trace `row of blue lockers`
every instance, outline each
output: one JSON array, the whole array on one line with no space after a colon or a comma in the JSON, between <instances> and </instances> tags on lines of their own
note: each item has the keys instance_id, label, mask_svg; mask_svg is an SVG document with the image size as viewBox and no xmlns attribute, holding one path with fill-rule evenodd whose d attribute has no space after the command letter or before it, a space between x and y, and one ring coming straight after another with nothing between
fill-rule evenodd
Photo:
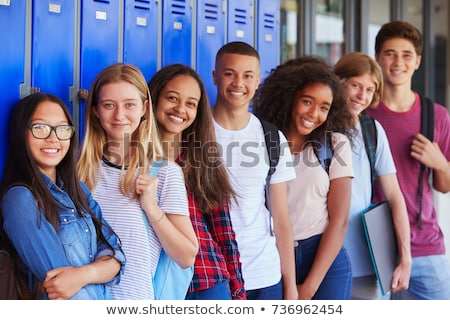
<instances>
[{"instance_id":1,"label":"row of blue lockers","mask_svg":"<svg viewBox=\"0 0 450 320\"><path fill-rule=\"evenodd\" d=\"M80 92L88 90L97 73L106 66L117 62L132 63L140 68L147 80L161 67L173 63L181 63L192 66L201 75L213 105L216 91L212 78L216 51L225 43L232 41L244 41L256 47L261 56L261 70L263 75L279 64L280 32L280 0L0 0L0 142L0 173L3 169L7 150L9 112L21 97L36 91L53 93L63 99L69 107L79 128L80 137L83 133L84 101Z\"/></svg>"}]
</instances>

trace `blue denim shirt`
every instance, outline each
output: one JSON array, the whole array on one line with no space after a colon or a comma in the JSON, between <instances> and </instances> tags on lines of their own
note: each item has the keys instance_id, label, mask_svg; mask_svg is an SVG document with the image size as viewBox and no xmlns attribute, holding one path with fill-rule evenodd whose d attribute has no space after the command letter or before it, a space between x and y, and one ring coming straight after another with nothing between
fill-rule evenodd
<instances>
[{"instance_id":1,"label":"blue denim shirt","mask_svg":"<svg viewBox=\"0 0 450 320\"><path fill-rule=\"evenodd\" d=\"M108 286L118 284L124 270L125 256L121 248L119 239L109 228L103 227L104 236L115 250L114 253L104 244L97 240L97 234L91 216L84 212L79 216L72 201L63 188L57 185L46 176L41 174L48 189L62 207L58 213L60 225L58 233L54 228L45 218L41 210L37 207L35 198L29 189L23 186L16 186L9 189L5 195L1 204L4 218L4 228L22 260L29 269L40 281L44 280L47 272L57 267L72 266L76 267L86 265L91 263L101 256L112 255L122 264L120 273L106 284L89 284L76 293L71 299L112 299ZM87 197L89 205L93 213L106 225L108 224L103 218L100 206L92 197L86 185L80 182L81 186Z\"/></svg>"}]
</instances>

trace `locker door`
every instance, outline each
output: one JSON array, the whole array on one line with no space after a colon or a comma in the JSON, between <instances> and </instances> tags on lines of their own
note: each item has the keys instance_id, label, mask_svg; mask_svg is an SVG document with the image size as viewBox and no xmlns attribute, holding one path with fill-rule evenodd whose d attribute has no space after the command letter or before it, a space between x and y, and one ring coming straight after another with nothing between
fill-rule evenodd
<instances>
[{"instance_id":1,"label":"locker door","mask_svg":"<svg viewBox=\"0 0 450 320\"><path fill-rule=\"evenodd\" d=\"M119 0L82 0L81 5L81 23L80 56L80 91L89 90L92 83L98 73L107 66L118 62L119 56ZM84 133L85 105L85 101L80 101L79 117L80 121L79 135L81 140Z\"/></svg>"},{"instance_id":2,"label":"locker door","mask_svg":"<svg viewBox=\"0 0 450 320\"><path fill-rule=\"evenodd\" d=\"M197 16L196 37L196 70L201 77L206 88L211 106L214 106L216 98L216 87L213 81L212 72L215 67L215 56L217 52L224 43L225 39L225 15L222 9L222 0L199 0L197 5L196 18Z\"/></svg>"},{"instance_id":3,"label":"locker door","mask_svg":"<svg viewBox=\"0 0 450 320\"><path fill-rule=\"evenodd\" d=\"M0 178L3 174L3 171L7 155L9 136L9 120L11 111L20 98L21 86L25 80L24 71L25 61L26 19L26 0L18 0L14 1L6 0L0 0L0 48L0 88L1 92L0 123Z\"/></svg>"},{"instance_id":4,"label":"locker door","mask_svg":"<svg viewBox=\"0 0 450 320\"><path fill-rule=\"evenodd\" d=\"M175 63L181 63L190 66L192 57L192 9L190 6L190 0L163 0L162 33L162 53L161 60L162 66L164 66Z\"/></svg>"},{"instance_id":5,"label":"locker door","mask_svg":"<svg viewBox=\"0 0 450 320\"><path fill-rule=\"evenodd\" d=\"M242 41L254 46L254 22L253 18L254 14L254 0L240 0L238 1L228 1L227 22L227 42L238 41Z\"/></svg>"},{"instance_id":6,"label":"locker door","mask_svg":"<svg viewBox=\"0 0 450 320\"><path fill-rule=\"evenodd\" d=\"M74 49L75 43L75 2L71 0L53 1L55 0L45 0L41 1L33 1L32 22L32 52L31 85L34 90L56 95L62 99L68 106L73 113L73 107L69 95L70 88L73 84L74 61L75 53Z\"/></svg>"},{"instance_id":7,"label":"locker door","mask_svg":"<svg viewBox=\"0 0 450 320\"><path fill-rule=\"evenodd\" d=\"M157 70L157 66L158 16L158 4L153 0L125 0L124 35L124 44L123 59L124 63L128 63L136 65L143 73L148 82Z\"/></svg>"},{"instance_id":8,"label":"locker door","mask_svg":"<svg viewBox=\"0 0 450 320\"><path fill-rule=\"evenodd\" d=\"M271 69L279 65L280 59L279 37L280 31L280 23L279 19L280 5L280 0L259 0L259 4L257 10L257 27L256 31L257 35L257 49L260 55L261 61L261 74L263 79L270 73Z\"/></svg>"}]
</instances>

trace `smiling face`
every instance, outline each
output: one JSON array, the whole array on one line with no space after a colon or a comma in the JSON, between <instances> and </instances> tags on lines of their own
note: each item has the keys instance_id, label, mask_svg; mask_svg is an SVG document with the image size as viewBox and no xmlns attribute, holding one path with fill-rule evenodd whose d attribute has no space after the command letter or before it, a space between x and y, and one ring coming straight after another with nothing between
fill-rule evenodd
<instances>
[{"instance_id":1,"label":"smiling face","mask_svg":"<svg viewBox=\"0 0 450 320\"><path fill-rule=\"evenodd\" d=\"M382 46L378 55L376 55L376 59L382 70L385 83L394 86L410 86L413 73L420 67L421 56L417 54L413 45L410 41L402 38L394 38L385 41Z\"/></svg>"},{"instance_id":2,"label":"smiling face","mask_svg":"<svg viewBox=\"0 0 450 320\"><path fill-rule=\"evenodd\" d=\"M369 73L361 76L353 77L348 78L345 82L345 87L346 101L349 108L351 112L354 116L357 116L368 107L372 103L376 89L377 89L377 85L373 77Z\"/></svg>"},{"instance_id":3,"label":"smiling face","mask_svg":"<svg viewBox=\"0 0 450 320\"><path fill-rule=\"evenodd\" d=\"M291 120L288 132L288 136L290 140L303 140L315 129L322 125L326 120L333 101L333 93L331 88L327 85L320 83L315 83L306 86L298 92L293 106L291 112L292 120Z\"/></svg>"},{"instance_id":4,"label":"smiling face","mask_svg":"<svg viewBox=\"0 0 450 320\"><path fill-rule=\"evenodd\" d=\"M98 118L102 126L106 133L107 141L115 141L122 143L127 136L130 137L138 127L147 107L148 101L143 102L138 89L133 85L124 81L120 81L107 84L102 87L99 92L98 104L94 110L94 113Z\"/></svg>"},{"instance_id":5,"label":"smiling face","mask_svg":"<svg viewBox=\"0 0 450 320\"><path fill-rule=\"evenodd\" d=\"M216 104L222 104L233 109L243 108L246 110L258 87L261 79L260 72L260 64L258 59L253 56L237 54L225 53L220 58L213 73L213 78L217 88L217 100Z\"/></svg>"},{"instance_id":6,"label":"smiling face","mask_svg":"<svg viewBox=\"0 0 450 320\"><path fill-rule=\"evenodd\" d=\"M156 119L159 125L161 136L172 135L178 134L182 132L192 124L196 118L198 106L201 96L201 90L196 80L192 77L188 75L178 75L169 81L161 91L157 102L156 111Z\"/></svg>"},{"instance_id":7,"label":"smiling face","mask_svg":"<svg viewBox=\"0 0 450 320\"><path fill-rule=\"evenodd\" d=\"M70 146L70 140L59 140L56 135L55 131L51 131L50 136L45 139L39 139L35 138L29 129L27 137L31 155L36 162L38 169L54 181L56 180L56 166L65 158ZM59 104L47 100L40 103L37 107L31 119L30 124L44 124L52 126L65 125L69 125L69 122L63 110Z\"/></svg>"}]
</instances>

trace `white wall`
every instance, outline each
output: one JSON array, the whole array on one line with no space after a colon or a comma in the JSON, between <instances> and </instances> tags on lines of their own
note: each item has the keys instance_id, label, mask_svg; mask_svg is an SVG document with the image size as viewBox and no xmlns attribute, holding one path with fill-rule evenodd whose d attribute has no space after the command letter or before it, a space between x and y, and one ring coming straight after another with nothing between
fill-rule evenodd
<instances>
[{"instance_id":1,"label":"white wall","mask_svg":"<svg viewBox=\"0 0 450 320\"><path fill-rule=\"evenodd\" d=\"M447 256L450 262L450 193L444 194L438 192L434 192L435 205L442 230L444 234L445 244L447 252Z\"/></svg>"}]
</instances>

